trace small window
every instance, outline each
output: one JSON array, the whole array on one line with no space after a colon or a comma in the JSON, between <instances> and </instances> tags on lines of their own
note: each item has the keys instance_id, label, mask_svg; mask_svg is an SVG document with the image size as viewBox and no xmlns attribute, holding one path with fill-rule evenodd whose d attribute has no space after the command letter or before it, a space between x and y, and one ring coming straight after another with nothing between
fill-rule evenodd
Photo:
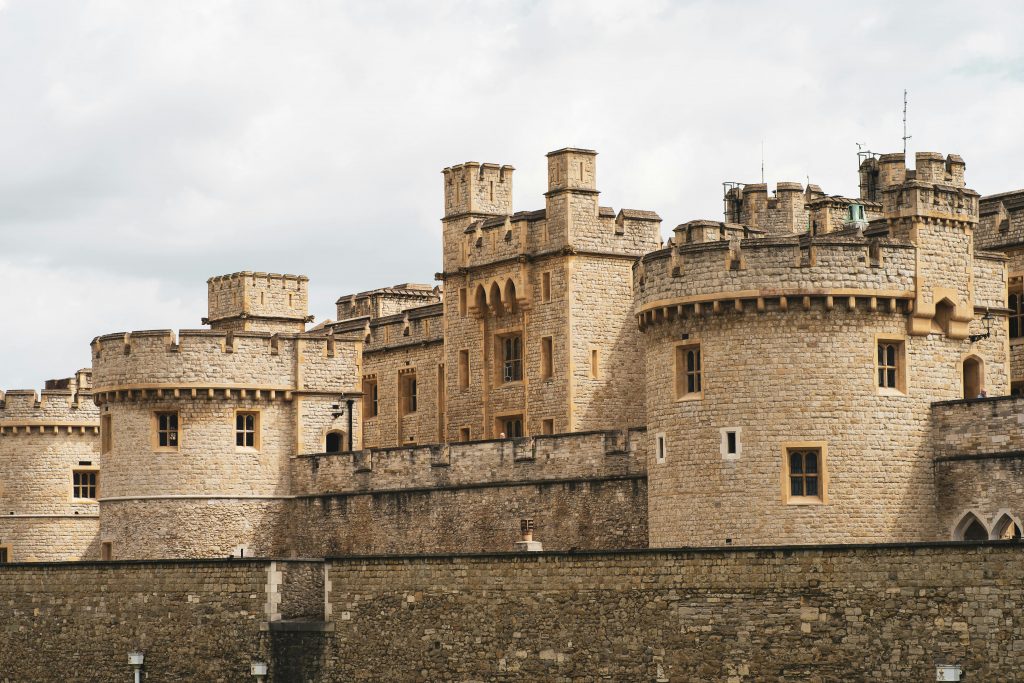
<instances>
[{"instance_id":1,"label":"small window","mask_svg":"<svg viewBox=\"0 0 1024 683\"><path fill-rule=\"evenodd\" d=\"M469 385L470 368L469 361L469 350L459 350L458 375L458 383L460 389L468 389Z\"/></svg>"},{"instance_id":2,"label":"small window","mask_svg":"<svg viewBox=\"0 0 1024 683\"><path fill-rule=\"evenodd\" d=\"M501 381L505 383L518 381L522 380L522 337L518 335L499 336L499 343L500 357L502 361L501 366Z\"/></svg>"},{"instance_id":3,"label":"small window","mask_svg":"<svg viewBox=\"0 0 1024 683\"><path fill-rule=\"evenodd\" d=\"M904 342L899 340L882 340L877 341L876 352L876 381L879 389L903 392L905 388L904 375Z\"/></svg>"},{"instance_id":4,"label":"small window","mask_svg":"<svg viewBox=\"0 0 1024 683\"><path fill-rule=\"evenodd\" d=\"M823 451L822 447L790 447L785 449L787 474L787 497L789 502L824 502L824 472Z\"/></svg>"},{"instance_id":5,"label":"small window","mask_svg":"<svg viewBox=\"0 0 1024 683\"><path fill-rule=\"evenodd\" d=\"M1010 311L1009 318L1009 337L1013 339L1024 337L1024 292L1017 291L1009 294L1008 301Z\"/></svg>"},{"instance_id":6,"label":"small window","mask_svg":"<svg viewBox=\"0 0 1024 683\"><path fill-rule=\"evenodd\" d=\"M676 388L676 398L682 398L699 397L702 392L702 368L701 349L699 345L685 345L676 347L676 357L675 362L676 376L675 380Z\"/></svg>"},{"instance_id":7,"label":"small window","mask_svg":"<svg viewBox=\"0 0 1024 683\"><path fill-rule=\"evenodd\" d=\"M741 454L741 449L740 436L741 430L738 426L733 428L723 428L720 430L721 436L721 441L720 452L723 459L730 460L734 460L739 458Z\"/></svg>"},{"instance_id":8,"label":"small window","mask_svg":"<svg viewBox=\"0 0 1024 683\"><path fill-rule=\"evenodd\" d=\"M158 449L177 450L179 446L179 417L177 412L156 412L156 445Z\"/></svg>"},{"instance_id":9,"label":"small window","mask_svg":"<svg viewBox=\"0 0 1024 683\"><path fill-rule=\"evenodd\" d=\"M655 436L655 456L657 464L662 464L666 462L666 438L664 434L660 433Z\"/></svg>"},{"instance_id":10,"label":"small window","mask_svg":"<svg viewBox=\"0 0 1024 683\"><path fill-rule=\"evenodd\" d=\"M100 558L103 561L112 561L112 542L106 541L101 543L101 547Z\"/></svg>"},{"instance_id":11,"label":"small window","mask_svg":"<svg viewBox=\"0 0 1024 683\"><path fill-rule=\"evenodd\" d=\"M984 376L982 360L974 355L965 359L962 366L964 399L982 398L986 396L984 384Z\"/></svg>"},{"instance_id":12,"label":"small window","mask_svg":"<svg viewBox=\"0 0 1024 683\"><path fill-rule=\"evenodd\" d=\"M509 416L502 418L498 418L502 427L502 438L519 438L523 436L523 423L522 416Z\"/></svg>"},{"instance_id":13,"label":"small window","mask_svg":"<svg viewBox=\"0 0 1024 683\"><path fill-rule=\"evenodd\" d=\"M10 546L0 546L0 564L8 563L11 562L10 550Z\"/></svg>"},{"instance_id":14,"label":"small window","mask_svg":"<svg viewBox=\"0 0 1024 683\"><path fill-rule=\"evenodd\" d=\"M364 377L362 389L363 393L363 410L364 418L372 418L378 415L379 402L378 389L378 383L375 377Z\"/></svg>"},{"instance_id":15,"label":"small window","mask_svg":"<svg viewBox=\"0 0 1024 683\"><path fill-rule=\"evenodd\" d=\"M344 433L340 431L331 431L326 434L325 453L339 453L343 452L345 445Z\"/></svg>"},{"instance_id":16,"label":"small window","mask_svg":"<svg viewBox=\"0 0 1024 683\"><path fill-rule=\"evenodd\" d=\"M105 414L101 416L100 424L101 442L101 454L106 454L110 452L112 444L112 420L111 415Z\"/></svg>"},{"instance_id":17,"label":"small window","mask_svg":"<svg viewBox=\"0 0 1024 683\"><path fill-rule=\"evenodd\" d=\"M554 434L554 418L542 419L542 434L549 435Z\"/></svg>"},{"instance_id":18,"label":"small window","mask_svg":"<svg viewBox=\"0 0 1024 683\"><path fill-rule=\"evenodd\" d=\"M599 358L599 349L591 349L590 354L590 378L596 379L600 377Z\"/></svg>"},{"instance_id":19,"label":"small window","mask_svg":"<svg viewBox=\"0 0 1024 683\"><path fill-rule=\"evenodd\" d=\"M418 406L417 381L415 372L407 372L400 375L399 381L401 414L405 415L417 412Z\"/></svg>"},{"instance_id":20,"label":"small window","mask_svg":"<svg viewBox=\"0 0 1024 683\"><path fill-rule=\"evenodd\" d=\"M541 379L546 380L553 378L553 338L549 336L541 338Z\"/></svg>"},{"instance_id":21,"label":"small window","mask_svg":"<svg viewBox=\"0 0 1024 683\"><path fill-rule=\"evenodd\" d=\"M258 448L259 413L251 411L240 411L236 413L236 446L246 448Z\"/></svg>"},{"instance_id":22,"label":"small window","mask_svg":"<svg viewBox=\"0 0 1024 683\"><path fill-rule=\"evenodd\" d=\"M543 302L549 302L551 299L551 272L543 272L541 278L541 298Z\"/></svg>"},{"instance_id":23,"label":"small window","mask_svg":"<svg viewBox=\"0 0 1024 683\"><path fill-rule=\"evenodd\" d=\"M471 439L471 429L468 427L463 427L460 431L460 438L462 442L469 442Z\"/></svg>"},{"instance_id":24,"label":"small window","mask_svg":"<svg viewBox=\"0 0 1024 683\"><path fill-rule=\"evenodd\" d=\"M466 316L468 311L468 296L466 288L460 288L458 295L458 308L460 316Z\"/></svg>"},{"instance_id":25,"label":"small window","mask_svg":"<svg viewBox=\"0 0 1024 683\"><path fill-rule=\"evenodd\" d=\"M95 500L97 496L98 471L94 470L73 470L73 499Z\"/></svg>"}]
</instances>

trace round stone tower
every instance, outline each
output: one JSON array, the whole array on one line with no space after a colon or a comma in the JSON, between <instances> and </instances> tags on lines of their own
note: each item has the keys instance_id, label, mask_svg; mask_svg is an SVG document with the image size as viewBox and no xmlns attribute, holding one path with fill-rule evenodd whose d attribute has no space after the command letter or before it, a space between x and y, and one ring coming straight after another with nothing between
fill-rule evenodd
<instances>
[{"instance_id":1,"label":"round stone tower","mask_svg":"<svg viewBox=\"0 0 1024 683\"><path fill-rule=\"evenodd\" d=\"M72 378L48 381L41 395L33 390L13 390L0 394L0 561L68 561L100 558L97 541L100 452L100 425L98 411L92 399L89 370L81 370Z\"/></svg>"},{"instance_id":2,"label":"round stone tower","mask_svg":"<svg viewBox=\"0 0 1024 683\"><path fill-rule=\"evenodd\" d=\"M268 555L281 551L276 539L287 531L286 503L290 496L289 460L298 453L324 452L327 435L342 433L341 443L348 445L349 424L358 429L358 417L346 414L348 396L357 391L359 372L359 342L320 333L293 332L297 319L305 318L305 298L296 311L298 298L275 291L264 293L263 317L251 314L242 317L250 331L216 330L148 331L105 335L92 341L96 399L109 432L109 449L104 455L104 484L101 502L101 539L113 558L220 557L231 555ZM245 299L260 301L260 288L285 289L300 284L295 276L242 273L210 280L211 299L231 301L230 282L240 287L234 302L241 308ZM270 301L279 301L284 311L270 309ZM286 331L274 331L276 318ZM253 318L257 318L259 332L251 329Z\"/></svg>"},{"instance_id":3,"label":"round stone tower","mask_svg":"<svg viewBox=\"0 0 1024 683\"><path fill-rule=\"evenodd\" d=\"M932 464L931 402L1008 391L1004 258L974 252L971 233L978 212L975 192L958 187L913 181L883 191L903 193L884 219L872 223L866 234L855 228L819 236L744 239L734 230L702 231L711 241L674 240L675 245L646 255L634 268L637 314L645 348L648 433L653 445L649 471L649 525L651 546L797 544L928 540L949 537L939 524Z\"/></svg>"}]
</instances>

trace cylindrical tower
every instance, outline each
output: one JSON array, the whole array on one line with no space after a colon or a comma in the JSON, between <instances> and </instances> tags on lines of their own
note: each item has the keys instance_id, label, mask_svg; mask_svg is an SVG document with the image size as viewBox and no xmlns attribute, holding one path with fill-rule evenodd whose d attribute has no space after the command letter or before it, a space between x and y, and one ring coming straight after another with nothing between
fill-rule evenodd
<instances>
[{"instance_id":1,"label":"cylindrical tower","mask_svg":"<svg viewBox=\"0 0 1024 683\"><path fill-rule=\"evenodd\" d=\"M41 396L34 390L0 392L0 561L68 561L100 558L97 541L100 452L99 415L92 399L88 370L81 370L72 378L49 381Z\"/></svg>"},{"instance_id":2,"label":"cylindrical tower","mask_svg":"<svg viewBox=\"0 0 1024 683\"><path fill-rule=\"evenodd\" d=\"M287 532L286 503L290 496L288 460L298 453L323 452L328 433L347 432L346 395L356 392L359 373L359 342L317 333L230 332L198 330L181 331L177 338L171 330L110 334L92 341L96 399L110 433L109 451L104 455L105 477L101 502L101 541L109 547L113 558L220 557L236 554L265 555L282 551L276 539Z\"/></svg>"},{"instance_id":3,"label":"cylindrical tower","mask_svg":"<svg viewBox=\"0 0 1024 683\"><path fill-rule=\"evenodd\" d=\"M1006 393L1009 385L1004 317L994 311L1004 307L1005 265L996 255L976 256L970 243L970 216L941 222L951 238L941 241L927 236L931 227L922 223L909 238L888 239L881 224L872 238L852 230L823 236L719 241L675 246L646 255L635 267L638 321L645 336L648 435L653 441L649 466L649 525L651 546L794 544L931 540L945 536L937 521L930 438L931 402L986 391L991 395ZM979 320L988 306L993 309L992 336L972 340L987 330ZM927 329L917 308L923 297L931 306Z\"/></svg>"}]
</instances>

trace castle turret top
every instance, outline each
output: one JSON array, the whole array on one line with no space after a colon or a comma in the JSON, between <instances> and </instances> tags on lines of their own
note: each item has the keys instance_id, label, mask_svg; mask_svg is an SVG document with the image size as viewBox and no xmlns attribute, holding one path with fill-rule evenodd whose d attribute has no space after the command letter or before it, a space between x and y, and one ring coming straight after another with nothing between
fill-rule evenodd
<instances>
[{"instance_id":1,"label":"castle turret top","mask_svg":"<svg viewBox=\"0 0 1024 683\"><path fill-rule=\"evenodd\" d=\"M312 320L308 313L308 277L299 275L244 271L226 275L211 277L208 281L208 317L202 321L215 330L231 331L304 332L306 323Z\"/></svg>"}]
</instances>

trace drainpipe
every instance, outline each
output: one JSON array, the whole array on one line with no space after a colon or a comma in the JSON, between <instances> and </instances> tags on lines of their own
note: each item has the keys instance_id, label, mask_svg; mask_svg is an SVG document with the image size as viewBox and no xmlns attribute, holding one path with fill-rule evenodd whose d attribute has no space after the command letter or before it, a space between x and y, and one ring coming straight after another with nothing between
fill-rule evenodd
<instances>
[{"instance_id":1,"label":"drainpipe","mask_svg":"<svg viewBox=\"0 0 1024 683\"><path fill-rule=\"evenodd\" d=\"M353 411L354 399L347 399L347 409L348 431L348 448L350 453L353 452Z\"/></svg>"}]
</instances>

